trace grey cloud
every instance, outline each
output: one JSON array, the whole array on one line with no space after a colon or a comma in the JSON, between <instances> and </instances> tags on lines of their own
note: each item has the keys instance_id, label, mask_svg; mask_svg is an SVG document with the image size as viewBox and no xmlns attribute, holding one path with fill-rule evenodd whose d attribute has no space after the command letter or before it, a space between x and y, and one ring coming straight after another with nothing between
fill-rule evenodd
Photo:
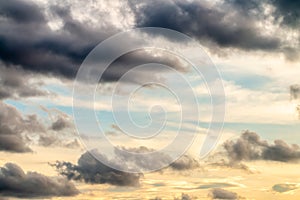
<instances>
[{"instance_id":1,"label":"grey cloud","mask_svg":"<svg viewBox=\"0 0 300 200\"><path fill-rule=\"evenodd\" d=\"M298 118L300 119L300 100L299 102L300 98L300 85L296 84L292 85L290 87L290 99L293 101L297 101L298 104L295 109L297 114L298 114Z\"/></svg>"},{"instance_id":2,"label":"grey cloud","mask_svg":"<svg viewBox=\"0 0 300 200\"><path fill-rule=\"evenodd\" d=\"M52 131L47 128L36 115L26 115L19 112L16 108L5 103L0 101L0 150L3 151L13 152L20 153L31 152L30 144L36 144L47 147L53 146L57 146L71 148L76 148L80 146L79 142L74 135L70 135L69 132L65 133L60 130Z\"/></svg>"},{"instance_id":3,"label":"grey cloud","mask_svg":"<svg viewBox=\"0 0 300 200\"><path fill-rule=\"evenodd\" d=\"M39 197L65 196L73 196L79 193L75 186L70 182L67 179L59 177L51 178L35 172L29 172L25 173L18 165L10 163L6 163L3 167L0 168L0 192L2 196L13 196L22 198Z\"/></svg>"},{"instance_id":4,"label":"grey cloud","mask_svg":"<svg viewBox=\"0 0 300 200\"><path fill-rule=\"evenodd\" d=\"M24 70L52 75L57 75L68 78L74 78L80 65L91 50L100 42L112 35L120 31L120 29L111 24L106 22L100 23L98 27L93 26L81 21L75 19L72 15L72 5L64 7L54 5L49 8L51 14L56 16L62 21L63 25L59 30L53 30L47 25L48 20L45 16L44 11L31 1L17 0L12 0L8 2L1 2L0 7L0 15L4 20L0 20L0 57L6 66L16 65L22 67ZM153 61L169 64L178 69L179 64L176 59L171 59L166 55L156 57L145 52L141 53L130 53L117 60L113 66L104 73L103 81L113 81L117 80L125 73L137 64ZM20 10L20 15L28 16L21 20L19 14L15 12L16 8ZM6 97L7 95L5 91L0 91L1 96ZM136 62L130 63L133 59ZM123 45L127 45L125 40ZM115 49L120 47L111 47ZM120 61L124 61L123 65Z\"/></svg>"},{"instance_id":5,"label":"grey cloud","mask_svg":"<svg viewBox=\"0 0 300 200\"><path fill-rule=\"evenodd\" d=\"M38 135L38 145L40 145L46 147L52 147L56 146L57 147L76 148L80 147L80 145L76 136L75 132L75 128L74 124L73 124L70 116L57 109L49 109L45 107L41 106L40 105L41 110L48 114L48 119L50 119L51 123L51 125L46 129L48 130Z\"/></svg>"},{"instance_id":6,"label":"grey cloud","mask_svg":"<svg viewBox=\"0 0 300 200\"><path fill-rule=\"evenodd\" d=\"M198 38L200 41L204 41L208 39L222 47L232 47L247 50L260 50L273 51L279 48L281 44L280 38L265 36L263 35L261 30L257 27L252 19L242 15L231 7L225 5L210 7L198 1L193 1L185 2L174 0L169 0L167 1L153 1L149 2L141 1L130 1L129 4L135 15L137 26L141 27L146 26L168 28L182 32L190 36ZM223 11L225 7L227 11Z\"/></svg>"},{"instance_id":7,"label":"grey cloud","mask_svg":"<svg viewBox=\"0 0 300 200\"><path fill-rule=\"evenodd\" d=\"M96 159L88 152L85 152L79 159L77 165L67 162L57 162L55 165L56 169L58 170L60 174L65 176L69 179L78 180L82 180L88 183L105 184L105 183L114 185L125 186L138 186L141 174L129 173L119 171L103 164ZM122 163L117 163L113 160L108 160L106 161L114 165L124 164ZM96 151L92 152L95 153L99 156L103 157L103 159L108 159L105 156Z\"/></svg>"},{"instance_id":8,"label":"grey cloud","mask_svg":"<svg viewBox=\"0 0 300 200\"><path fill-rule=\"evenodd\" d=\"M255 13L258 15L262 15L263 12L259 12L262 11L265 4L271 5L275 7L275 11L271 14L275 17L275 19L281 22L282 24L290 26L296 28L298 28L300 17L300 4L298 1L290 0L250 0L246 1L238 0L227 0L227 2L228 2L242 9L243 9L244 12L248 13L251 11L256 11Z\"/></svg>"},{"instance_id":9,"label":"grey cloud","mask_svg":"<svg viewBox=\"0 0 300 200\"><path fill-rule=\"evenodd\" d=\"M29 152L32 150L27 146L28 140L25 134L27 132L41 132L45 130L42 124L40 124L36 116L32 115L22 116L15 108L4 103L0 101L0 139L1 137L0 144L0 150L4 151L15 152Z\"/></svg>"},{"instance_id":10,"label":"grey cloud","mask_svg":"<svg viewBox=\"0 0 300 200\"><path fill-rule=\"evenodd\" d=\"M187 194L183 193L182 193L181 197L177 198L179 197L174 198L174 200L190 200L194 199Z\"/></svg>"},{"instance_id":11,"label":"grey cloud","mask_svg":"<svg viewBox=\"0 0 300 200\"><path fill-rule=\"evenodd\" d=\"M38 22L40 23L45 22L45 20L44 15L40 12L40 8L35 4L31 2L27 1L20 1L13 0L9 1L6 2L1 0L0 4L0 14L8 17L18 23L34 23Z\"/></svg>"},{"instance_id":12,"label":"grey cloud","mask_svg":"<svg viewBox=\"0 0 300 200\"><path fill-rule=\"evenodd\" d=\"M225 199L230 200L235 199L239 199L238 195L237 194L237 193L232 192L219 188L215 188L217 189L213 189L211 192L211 197L214 199Z\"/></svg>"},{"instance_id":13,"label":"grey cloud","mask_svg":"<svg viewBox=\"0 0 300 200\"><path fill-rule=\"evenodd\" d=\"M207 46L212 53L222 55L232 48L247 51L260 51L276 53L282 53L288 61L297 61L299 58L299 42L294 40L290 41L283 36L278 35L269 29L265 29L261 24L272 24L281 28L281 32L290 32L292 29L297 35L299 24L300 14L299 3L294 1L274 0L251 0L247 1L237 0L229 0L207 3L198 0L188 1L171 0L163 1L155 0L157 1L128 1L128 4L134 14L137 28L146 26L168 28L184 33L199 40L203 45ZM275 7L274 11L267 9L266 5Z\"/></svg>"},{"instance_id":14,"label":"grey cloud","mask_svg":"<svg viewBox=\"0 0 300 200\"><path fill-rule=\"evenodd\" d=\"M67 128L71 127L71 126L70 122L62 117L58 117L58 119L52 123L51 128L56 131L59 131L64 129Z\"/></svg>"},{"instance_id":15,"label":"grey cloud","mask_svg":"<svg viewBox=\"0 0 300 200\"><path fill-rule=\"evenodd\" d=\"M156 164L158 169L162 164L164 165L170 161L170 157L162 153L156 153L152 156L140 156L138 155L148 153L154 151L145 147L134 148L130 148L120 147L120 149L115 147L115 157L110 159L96 150L92 150L92 154L88 152L84 153L79 159L77 164L73 164L68 162L61 162L57 161L55 165L54 165L60 174L65 176L69 179L78 180L82 180L88 183L95 183L102 184L106 183L115 185L126 186L138 186L140 178L142 175L142 173L129 173L120 171L112 168L98 161L94 156L102 158L105 162L110 164L110 166L114 166L119 169L121 165L126 168L131 169L142 170L147 170L155 168ZM175 170L185 170L195 168L199 164L194 160L187 156L185 156L174 162L170 167Z\"/></svg>"},{"instance_id":16,"label":"grey cloud","mask_svg":"<svg viewBox=\"0 0 300 200\"><path fill-rule=\"evenodd\" d=\"M157 49L153 50L136 50L123 55L116 59L108 68L104 73L101 80L104 81L116 81L126 73L137 66L149 63L156 63L168 66L172 68L181 72L186 72L190 69L188 63L177 57L169 52L162 50ZM151 68L145 69L149 71L136 70L131 76L129 80L123 80L125 81L139 83L140 80L144 81L147 80L153 80L157 75L161 75L162 72L164 72L163 70L154 65ZM152 73L152 76L149 77L149 73Z\"/></svg>"},{"instance_id":17,"label":"grey cloud","mask_svg":"<svg viewBox=\"0 0 300 200\"><path fill-rule=\"evenodd\" d=\"M281 140L275 140L274 143L274 145L270 145L262 151L262 158L266 160L271 160L284 162L297 161L300 159L300 149L298 145L294 144L290 146L283 141Z\"/></svg>"},{"instance_id":18,"label":"grey cloud","mask_svg":"<svg viewBox=\"0 0 300 200\"><path fill-rule=\"evenodd\" d=\"M290 88L290 94L291 100L295 100L300 99L300 85L296 84L295 85L291 85Z\"/></svg>"},{"instance_id":19,"label":"grey cloud","mask_svg":"<svg viewBox=\"0 0 300 200\"><path fill-rule=\"evenodd\" d=\"M277 8L276 13L277 14L277 18L283 17L283 23L285 23L287 25L297 28L299 28L300 16L300 3L299 1L289 0L270 0L271 4L272 4Z\"/></svg>"},{"instance_id":20,"label":"grey cloud","mask_svg":"<svg viewBox=\"0 0 300 200\"><path fill-rule=\"evenodd\" d=\"M11 67L11 65L19 66L28 71L61 76L69 78L74 78L81 63L88 54L97 44L121 29L104 20L98 27L92 26L87 23L77 20L72 15L72 5L63 7L54 5L49 8L51 14L57 16L62 22L62 27L58 30L51 29L48 25L49 20L45 16L45 11L31 1L18 0L2 1L0 7L0 16L4 19L0 21L0 58L6 66ZM145 1L129 1L129 5L131 10L135 16L136 22L136 26L151 26L168 28L183 32L202 41L210 40L221 47L232 47L247 50L282 51L291 58L296 57L296 50L282 43L280 39L274 36L268 36L262 35L263 31L256 27L255 22L255 18L244 15L237 11L236 6L240 1L230 1L229 7L226 3L213 7L209 7L198 1L184 2L174 0L166 1L154 1L150 3ZM106 72L102 80L107 81L116 81L125 73L137 64L156 61L163 64L167 64L175 68L180 70L184 69L178 59L171 59L169 55L163 54L157 57L145 52L133 53L123 56L112 65ZM290 12L290 8L297 8L298 4L296 4L291 1L284 3L280 0L269 0L272 4L276 5L280 13L286 13L286 16L297 16L295 9ZM8 98L11 92L0 90L0 97ZM256 7L257 1L251 0L246 6ZM143 73L136 76L143 80L149 74ZM37 90L22 94L31 96ZM127 45L126 40L123 45Z\"/></svg>"},{"instance_id":21,"label":"grey cloud","mask_svg":"<svg viewBox=\"0 0 300 200\"><path fill-rule=\"evenodd\" d=\"M274 144L270 144L266 141L262 140L256 133L247 131L242 134L240 138L235 141L228 141L224 143L224 148L230 161L234 163L235 162L239 162L243 160L268 160L284 162L294 162L300 160L300 150L299 146L294 144L290 145L286 144L283 140L274 140Z\"/></svg>"},{"instance_id":22,"label":"grey cloud","mask_svg":"<svg viewBox=\"0 0 300 200\"><path fill-rule=\"evenodd\" d=\"M51 95L51 94L47 92L40 89L39 89L42 84L42 82L32 83L29 82L32 77L31 73L27 73L20 69L14 66L9 67L11 68L5 68L7 67L0 66L0 99L4 99L11 98L16 99L29 97L42 96Z\"/></svg>"},{"instance_id":23,"label":"grey cloud","mask_svg":"<svg viewBox=\"0 0 300 200\"><path fill-rule=\"evenodd\" d=\"M52 12L58 14L62 19L64 24L61 30L57 31L52 30L47 24L43 10L36 5L31 1L15 0L7 2L5 1L0 3L0 10L5 10L5 12L0 12L1 17L5 19L0 21L0 57L4 63L8 65L12 64L20 66L26 70L43 73L60 75L66 77L74 77L79 66L89 51L98 43L115 31L114 27L102 27L100 33L94 28L73 19L68 9L62 9L55 7L52 8ZM15 7L22 11L24 14L29 15L28 20L14 20L20 16L15 12ZM7 4L14 4L15 6L8 6ZM31 16L29 12L33 14ZM9 15L5 13L10 13Z\"/></svg>"},{"instance_id":24,"label":"grey cloud","mask_svg":"<svg viewBox=\"0 0 300 200\"><path fill-rule=\"evenodd\" d=\"M196 168L200 166L198 161L191 157L187 155L184 155L177 160L173 162L170 166L172 169L177 170L187 170Z\"/></svg>"}]
</instances>

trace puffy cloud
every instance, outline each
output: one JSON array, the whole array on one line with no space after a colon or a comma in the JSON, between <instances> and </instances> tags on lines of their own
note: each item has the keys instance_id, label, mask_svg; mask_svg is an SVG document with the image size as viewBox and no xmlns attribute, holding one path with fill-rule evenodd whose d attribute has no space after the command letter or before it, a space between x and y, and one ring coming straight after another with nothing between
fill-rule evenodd
<instances>
[{"instance_id":1,"label":"puffy cloud","mask_svg":"<svg viewBox=\"0 0 300 200\"><path fill-rule=\"evenodd\" d=\"M0 186L1 184L0 191L1 195L6 196L12 196L24 198L37 197L65 196L71 196L75 195L79 193L75 186L65 178L58 177L54 178L48 177L38 173L34 172L29 172L25 173L18 165L10 163L6 163L3 167L0 168Z\"/></svg>"},{"instance_id":2,"label":"puffy cloud","mask_svg":"<svg viewBox=\"0 0 300 200\"><path fill-rule=\"evenodd\" d=\"M53 130L58 131L62 130L71 126L70 122L64 118L60 117L59 117L52 123L51 127Z\"/></svg>"},{"instance_id":3,"label":"puffy cloud","mask_svg":"<svg viewBox=\"0 0 300 200\"><path fill-rule=\"evenodd\" d=\"M78 180L82 180L88 183L92 183L103 184L107 183L108 184L123 186L138 186L141 174L122 172L105 165L96 159L88 152L85 152L79 159L77 165L67 162L57 162L55 165L56 169L58 170L60 174L65 176L69 179ZM107 160L112 166L125 163L118 163L113 160ZM103 155L102 155L96 151L92 152L95 153L99 156L103 157L103 159L108 159Z\"/></svg>"},{"instance_id":4,"label":"puffy cloud","mask_svg":"<svg viewBox=\"0 0 300 200\"><path fill-rule=\"evenodd\" d=\"M74 134L69 133L73 131L61 132L69 126L67 118L63 119L63 125L57 124L55 120L50 129L46 127L46 124L41 122L37 115L26 115L19 112L16 108L5 103L1 101L0 102L0 151L4 151L20 153L31 152L30 144L35 144L47 147L52 146L57 146L71 148L76 148L80 146L79 142L74 136ZM55 130L52 130L53 126L56 123L56 125ZM57 118L65 116L60 114Z\"/></svg>"},{"instance_id":5,"label":"puffy cloud","mask_svg":"<svg viewBox=\"0 0 300 200\"><path fill-rule=\"evenodd\" d=\"M138 186L140 177L141 177L142 173L130 173L119 171L120 167L130 170L141 171L155 169L160 169L161 166L169 163L171 158L167 154L159 153L155 153L151 156L140 156L138 155L148 153L154 151L153 149L149 149L143 146L138 148L124 148L126 147L115 148L115 157L110 159L96 150L92 150L92 152L87 152L82 155L79 159L77 164L73 164L68 162L63 162L57 161L55 166L59 173L71 179L78 180L82 180L89 183L97 183L101 184L106 183L115 185L128 186ZM199 166L198 162L194 159L188 156L183 156L176 161L171 164L169 168L176 170L185 170L192 169ZM100 158L106 161L104 162L110 164L107 166L95 158Z\"/></svg>"},{"instance_id":6,"label":"puffy cloud","mask_svg":"<svg viewBox=\"0 0 300 200\"><path fill-rule=\"evenodd\" d=\"M170 167L175 170L187 170L196 168L200 166L198 161L191 157L187 155L184 155L177 160L170 164Z\"/></svg>"},{"instance_id":7,"label":"puffy cloud","mask_svg":"<svg viewBox=\"0 0 300 200\"><path fill-rule=\"evenodd\" d=\"M6 104L0 101L0 150L12 152L28 152L32 150L27 146L28 139L24 133L33 132L41 132L46 131L44 127L38 120L36 115L30 115L22 116L22 114L13 107Z\"/></svg>"},{"instance_id":8,"label":"puffy cloud","mask_svg":"<svg viewBox=\"0 0 300 200\"><path fill-rule=\"evenodd\" d=\"M228 191L220 188L215 188L217 189L213 189L211 192L210 196L214 199L226 199L228 200L237 199L239 198L237 194L233 192Z\"/></svg>"},{"instance_id":9,"label":"puffy cloud","mask_svg":"<svg viewBox=\"0 0 300 200\"><path fill-rule=\"evenodd\" d=\"M284 162L289 162L298 161L300 158L300 150L299 146L294 144L290 145L286 144L283 140L274 140L274 144L270 144L266 141L262 140L256 133L247 131L242 134L240 138L235 141L231 140L224 143L224 147L226 152L229 159L232 163L239 162L243 160L268 160Z\"/></svg>"}]
</instances>

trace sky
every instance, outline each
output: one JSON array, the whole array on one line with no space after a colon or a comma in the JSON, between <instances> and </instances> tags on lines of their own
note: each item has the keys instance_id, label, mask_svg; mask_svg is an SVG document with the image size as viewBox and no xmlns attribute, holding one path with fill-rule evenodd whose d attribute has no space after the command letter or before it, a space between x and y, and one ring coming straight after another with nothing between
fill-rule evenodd
<instances>
[{"instance_id":1,"label":"sky","mask_svg":"<svg viewBox=\"0 0 300 200\"><path fill-rule=\"evenodd\" d=\"M300 67L300 2L289 0L215 0L211 1L201 0L180 1L176 0L114 0L110 1L90 0L85 1L69 0L11 0L0 2L0 199L183 199L300 199L300 178L299 174L300 146Z\"/></svg>"}]
</instances>

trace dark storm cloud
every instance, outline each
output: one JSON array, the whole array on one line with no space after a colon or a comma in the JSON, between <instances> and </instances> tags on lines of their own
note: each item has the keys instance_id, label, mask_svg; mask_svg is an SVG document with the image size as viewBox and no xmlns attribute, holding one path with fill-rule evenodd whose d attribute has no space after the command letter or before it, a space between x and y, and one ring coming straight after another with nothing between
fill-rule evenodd
<instances>
[{"instance_id":1,"label":"dark storm cloud","mask_svg":"<svg viewBox=\"0 0 300 200\"><path fill-rule=\"evenodd\" d=\"M237 199L239 198L237 194L233 192L228 191L220 188L215 188L217 189L213 189L211 192L210 196L214 199L225 199L230 200Z\"/></svg>"},{"instance_id":2,"label":"dark storm cloud","mask_svg":"<svg viewBox=\"0 0 300 200\"><path fill-rule=\"evenodd\" d=\"M79 193L75 186L65 178L51 178L35 172L29 172L25 173L18 165L10 163L6 163L3 167L0 168L0 194L3 196L13 196L22 198L39 197L64 196L73 196Z\"/></svg>"},{"instance_id":3,"label":"dark storm cloud","mask_svg":"<svg viewBox=\"0 0 300 200\"><path fill-rule=\"evenodd\" d=\"M138 50L130 52L121 56L113 62L105 72L104 72L102 80L105 81L116 81L126 73L137 66L149 63L157 63L168 66L172 68L181 72L187 72L189 69L189 64L178 57L177 57L169 52L158 49L153 50ZM156 74L160 74L164 71L158 66L152 65L152 67L147 69L141 70L136 71L131 75L130 80L123 80L127 81L139 83L140 80L144 81L149 79L152 80ZM152 73L152 76L149 76L149 73Z\"/></svg>"},{"instance_id":4,"label":"dark storm cloud","mask_svg":"<svg viewBox=\"0 0 300 200\"><path fill-rule=\"evenodd\" d=\"M203 41L208 39L222 47L233 47L246 50L262 50L273 51L279 48L281 44L279 38L268 36L264 36L261 31L250 18L242 15L229 7L215 6L211 8L198 1L185 1L169 0L167 1L153 1L149 2L141 1L130 1L129 5L130 5L135 15L137 26L141 27L146 26L167 28L179 31L193 37L195 37Z\"/></svg>"},{"instance_id":5,"label":"dark storm cloud","mask_svg":"<svg viewBox=\"0 0 300 200\"><path fill-rule=\"evenodd\" d=\"M62 23L62 27L57 30L51 29L48 24L49 20L45 15L45 11L32 1L19 0L1 1L0 6L0 59L8 66L15 65L34 72L63 76L69 78L74 78L80 65L89 52L100 42L121 30L105 20L97 27L75 19L72 15L72 4L68 7L50 6L49 13L58 17ZM281 40L275 36L263 36L264 31L258 28L255 24L257 18L244 14L246 9L238 12L237 6L255 8L261 7L260 1L250 0L252 1L229 0L222 4L210 7L198 1L186 2L174 0L166 1L129 1L130 8L134 15L137 27L146 26L163 27L183 32L202 41L210 40L221 47L232 47L240 49L249 50L282 51L291 59L298 57L297 49L282 44ZM107 81L114 81L137 64L155 61L172 66L176 69L183 69L178 59L171 59L167 54L156 57L146 52L125 56L115 63L105 74L102 80ZM286 22L298 19L299 11L299 4L293 1L273 0L266 1L277 7L277 12L273 15L283 16ZM1 90L0 97L5 98L10 96L10 92ZM125 40L123 45L127 45ZM30 91L29 96L34 91Z\"/></svg>"},{"instance_id":6,"label":"dark storm cloud","mask_svg":"<svg viewBox=\"0 0 300 200\"><path fill-rule=\"evenodd\" d=\"M283 18L283 22L288 25L297 28L299 28L300 16L300 2L296 0L270 0L270 2L278 9L276 10L277 18L278 18L282 16Z\"/></svg>"},{"instance_id":7,"label":"dark storm cloud","mask_svg":"<svg viewBox=\"0 0 300 200\"><path fill-rule=\"evenodd\" d=\"M43 14L40 12L40 8L36 5L33 3L29 1L28 1L9 0L11 1L1 1L0 4L0 14L8 17L18 23L34 23L39 22L37 23L42 23L46 21Z\"/></svg>"},{"instance_id":8,"label":"dark storm cloud","mask_svg":"<svg viewBox=\"0 0 300 200\"><path fill-rule=\"evenodd\" d=\"M41 132L45 131L44 127L38 120L36 115L30 115L24 116L19 113L15 108L4 103L0 101L0 150L4 151L15 152L29 152L32 150L27 146L28 139L25 134L29 132Z\"/></svg>"},{"instance_id":9,"label":"dark storm cloud","mask_svg":"<svg viewBox=\"0 0 300 200\"><path fill-rule=\"evenodd\" d=\"M300 20L300 3L299 1L291 0L250 0L246 1L240 0L228 0L226 1L230 3L237 6L237 7L242 8L245 12L256 11L257 16L258 15L262 15L263 13L259 11L262 11L264 6L267 5L271 5L275 7L275 11L271 14L275 17L276 20L282 20L281 22L286 25L296 28L298 28Z\"/></svg>"},{"instance_id":10,"label":"dark storm cloud","mask_svg":"<svg viewBox=\"0 0 300 200\"><path fill-rule=\"evenodd\" d=\"M96 159L88 152L85 152L79 159L77 165L67 162L57 162L55 165L56 169L58 170L60 174L65 176L69 179L78 180L82 180L88 183L105 184L105 183L114 185L125 186L138 186L141 174L137 174L124 172L114 169L103 164ZM118 163L112 160L107 160L104 155L102 155L95 151L93 153L97 154L105 159L114 166L115 165L124 164L122 163Z\"/></svg>"},{"instance_id":11,"label":"dark storm cloud","mask_svg":"<svg viewBox=\"0 0 300 200\"><path fill-rule=\"evenodd\" d=\"M224 143L224 147L226 151L228 157L231 162L238 162L244 160L268 160L284 162L289 162L298 161L300 158L300 150L299 146L294 144L290 145L286 144L283 140L274 140L274 144L270 144L266 141L262 140L256 133L247 131L242 134L240 138L235 141L228 141Z\"/></svg>"},{"instance_id":12,"label":"dark storm cloud","mask_svg":"<svg viewBox=\"0 0 300 200\"><path fill-rule=\"evenodd\" d=\"M53 75L57 75L69 78L74 78L80 65L88 54L97 44L120 30L110 23L106 22L105 19L96 27L84 22L75 19L72 15L72 6L67 7L51 6L49 9L51 14L57 16L63 23L62 27L58 30L54 30L49 27L48 20L45 16L45 11L31 1L19 0L12 0L10 1L2 1L0 5L0 17L4 20L0 20L0 57L4 64L8 66L15 65L19 66L26 70ZM109 81L114 81L137 64L153 61L165 63L177 69L179 65L176 59L172 59L166 55L155 57L146 52L141 53L133 53L120 59L115 66L106 72L102 80ZM5 91L0 91L1 97L6 97L10 94ZM120 60L125 62L126 66L120 62ZM136 61L130 64L131 59ZM127 45L125 40L123 45Z\"/></svg>"},{"instance_id":13,"label":"dark storm cloud","mask_svg":"<svg viewBox=\"0 0 300 200\"><path fill-rule=\"evenodd\" d=\"M31 1L14 0L10 1L2 1L0 5L0 16L4 19L0 21L0 57L5 64L11 64L18 65L27 70L51 74L56 74L68 77L74 77L79 66L83 59L92 48L99 42L115 31L113 27L108 28L102 27L102 31L99 32L94 28L73 19L70 14L69 10L56 7L52 7L52 12L60 16L64 24L61 30L55 31L48 26L42 9ZM25 16L24 20L21 19ZM15 12L17 10L21 12Z\"/></svg>"},{"instance_id":14,"label":"dark storm cloud","mask_svg":"<svg viewBox=\"0 0 300 200\"><path fill-rule=\"evenodd\" d=\"M31 97L42 96L51 95L51 94L47 92L40 89L38 87L42 86L42 82L32 83L29 82L30 79L33 78L31 74L27 73L22 70L15 67L5 68L7 67L1 67L0 65L0 100L9 98L18 99L22 98Z\"/></svg>"}]
</instances>

